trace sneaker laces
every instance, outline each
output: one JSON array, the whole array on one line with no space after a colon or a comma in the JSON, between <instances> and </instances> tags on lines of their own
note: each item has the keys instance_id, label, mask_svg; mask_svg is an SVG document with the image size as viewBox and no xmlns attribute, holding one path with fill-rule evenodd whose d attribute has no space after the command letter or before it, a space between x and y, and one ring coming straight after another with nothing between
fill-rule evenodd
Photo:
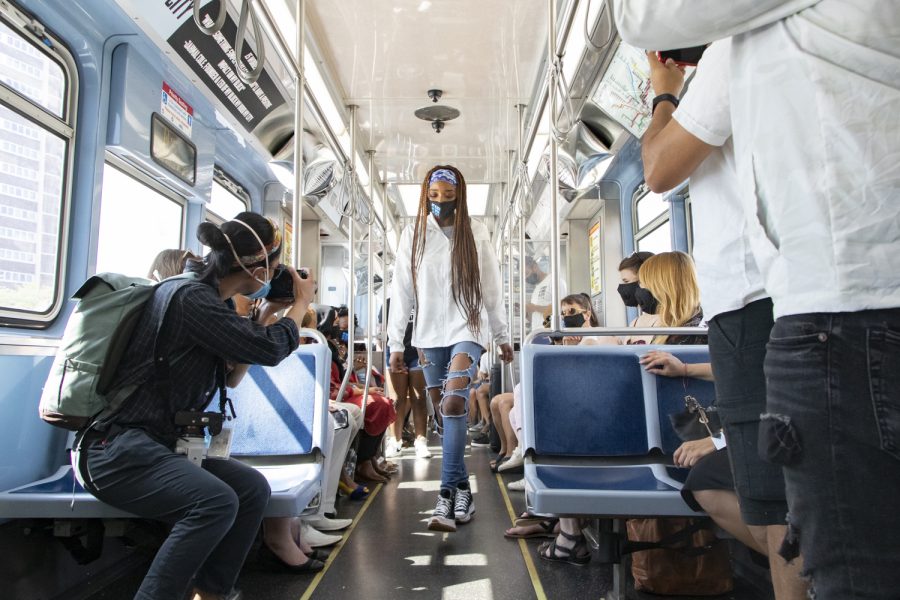
<instances>
[{"instance_id":1,"label":"sneaker laces","mask_svg":"<svg viewBox=\"0 0 900 600\"><path fill-rule=\"evenodd\" d=\"M432 516L444 517L448 517L452 513L453 509L453 500L454 499L442 496L439 496L437 504L435 509Z\"/></svg>"},{"instance_id":2,"label":"sneaker laces","mask_svg":"<svg viewBox=\"0 0 900 600\"><path fill-rule=\"evenodd\" d=\"M456 495L454 508L454 512L464 513L468 511L472 497L471 490L458 489Z\"/></svg>"}]
</instances>

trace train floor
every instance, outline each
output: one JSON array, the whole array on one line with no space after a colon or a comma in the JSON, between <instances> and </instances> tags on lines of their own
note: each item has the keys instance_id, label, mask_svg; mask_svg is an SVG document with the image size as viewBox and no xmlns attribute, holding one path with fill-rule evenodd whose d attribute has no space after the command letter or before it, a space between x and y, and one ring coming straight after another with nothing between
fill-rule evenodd
<instances>
[{"instance_id":1,"label":"train floor","mask_svg":"<svg viewBox=\"0 0 900 600\"><path fill-rule=\"evenodd\" d=\"M604 599L613 583L613 566L593 560L583 567L543 561L536 552L543 539L517 541L503 537L514 515L524 510L524 493L507 491L504 483L522 476L499 476L489 471L490 449L467 447L467 460L476 506L475 518L468 524L460 525L456 533L428 532L427 521L436 501L440 479L440 439L431 439L432 459L417 459L410 448L391 460L399 465L399 472L387 483L375 487L367 500L357 503L343 497L338 506L339 516L355 519L342 541L332 549L324 571L312 576L276 573L256 569L251 554L238 582L244 600L327 600L336 599L375 600L405 598L451 600ZM141 580L140 568L93 595L88 600L121 600L132 597ZM723 600L769 600L772 596L754 588L745 577L737 577L734 592L714 597ZM646 600L663 597L635 592L630 581L626 584L628 600Z\"/></svg>"}]
</instances>

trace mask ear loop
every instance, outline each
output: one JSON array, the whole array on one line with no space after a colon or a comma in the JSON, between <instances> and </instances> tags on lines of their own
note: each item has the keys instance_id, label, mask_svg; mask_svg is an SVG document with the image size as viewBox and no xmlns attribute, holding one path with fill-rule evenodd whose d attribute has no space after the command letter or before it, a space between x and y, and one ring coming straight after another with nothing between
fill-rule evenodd
<instances>
[{"instance_id":1,"label":"mask ear loop","mask_svg":"<svg viewBox=\"0 0 900 600\"><path fill-rule=\"evenodd\" d=\"M260 245L264 253L267 276L269 272L269 264L268 253L265 245L254 229L244 222L238 219L233 219L232 222L236 222L248 229ZM228 243L230 248L238 263L245 272L261 284L268 283L264 281L261 281L252 274L241 261L228 235L222 232Z\"/></svg>"}]
</instances>

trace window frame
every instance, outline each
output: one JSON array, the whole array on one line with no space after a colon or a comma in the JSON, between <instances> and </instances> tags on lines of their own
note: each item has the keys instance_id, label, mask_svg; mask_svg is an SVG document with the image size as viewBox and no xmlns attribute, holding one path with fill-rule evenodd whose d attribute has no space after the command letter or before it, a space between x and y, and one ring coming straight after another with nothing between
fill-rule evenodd
<instances>
[{"instance_id":1,"label":"window frame","mask_svg":"<svg viewBox=\"0 0 900 600\"><path fill-rule=\"evenodd\" d=\"M213 184L217 183L222 186L244 204L245 212L251 210L251 198L245 187L223 169L217 165L214 166ZM219 225L225 222L224 218L209 209L209 202L203 204L203 220Z\"/></svg>"},{"instance_id":2,"label":"window frame","mask_svg":"<svg viewBox=\"0 0 900 600\"><path fill-rule=\"evenodd\" d=\"M671 223L672 219L671 204L666 197L661 198L669 205L666 210L647 223L642 227L638 228L638 217L637 213L639 201L651 193L650 189L645 184L641 184L636 190L632 197L631 209L632 217L633 248L637 251L640 241L651 234L667 222ZM670 251L674 246L671 237L671 228L670 231Z\"/></svg>"},{"instance_id":3,"label":"window frame","mask_svg":"<svg viewBox=\"0 0 900 600\"><path fill-rule=\"evenodd\" d=\"M61 139L65 145L65 161L60 171L62 180L59 208L56 253L56 270L52 297L48 308L42 311L0 306L0 326L39 329L45 329L51 325L63 308L66 273L69 264L68 245L70 234L70 220L77 132L77 104L79 85L76 62L71 52L62 41L46 29L32 16L20 11L15 5L5 3L0 6L0 20L23 39L43 53L61 68L64 79L65 96L63 102L62 118L57 116L0 81L0 104L52 135ZM38 257L42 242L38 240Z\"/></svg>"}]
</instances>

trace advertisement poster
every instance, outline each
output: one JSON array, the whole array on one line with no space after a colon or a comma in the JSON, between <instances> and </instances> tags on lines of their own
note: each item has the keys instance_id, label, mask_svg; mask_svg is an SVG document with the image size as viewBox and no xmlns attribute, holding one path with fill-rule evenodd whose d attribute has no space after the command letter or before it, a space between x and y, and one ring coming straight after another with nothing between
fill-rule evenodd
<instances>
[{"instance_id":1,"label":"advertisement poster","mask_svg":"<svg viewBox=\"0 0 900 600\"><path fill-rule=\"evenodd\" d=\"M293 266L292 261L293 231L292 222L290 216L285 215L283 221L283 230L281 262L287 266Z\"/></svg>"},{"instance_id":2,"label":"advertisement poster","mask_svg":"<svg viewBox=\"0 0 900 600\"><path fill-rule=\"evenodd\" d=\"M589 233L590 274L591 286L591 297L601 293L602 289L602 269L601 240L600 236L601 228L600 220L590 228Z\"/></svg>"}]
</instances>

